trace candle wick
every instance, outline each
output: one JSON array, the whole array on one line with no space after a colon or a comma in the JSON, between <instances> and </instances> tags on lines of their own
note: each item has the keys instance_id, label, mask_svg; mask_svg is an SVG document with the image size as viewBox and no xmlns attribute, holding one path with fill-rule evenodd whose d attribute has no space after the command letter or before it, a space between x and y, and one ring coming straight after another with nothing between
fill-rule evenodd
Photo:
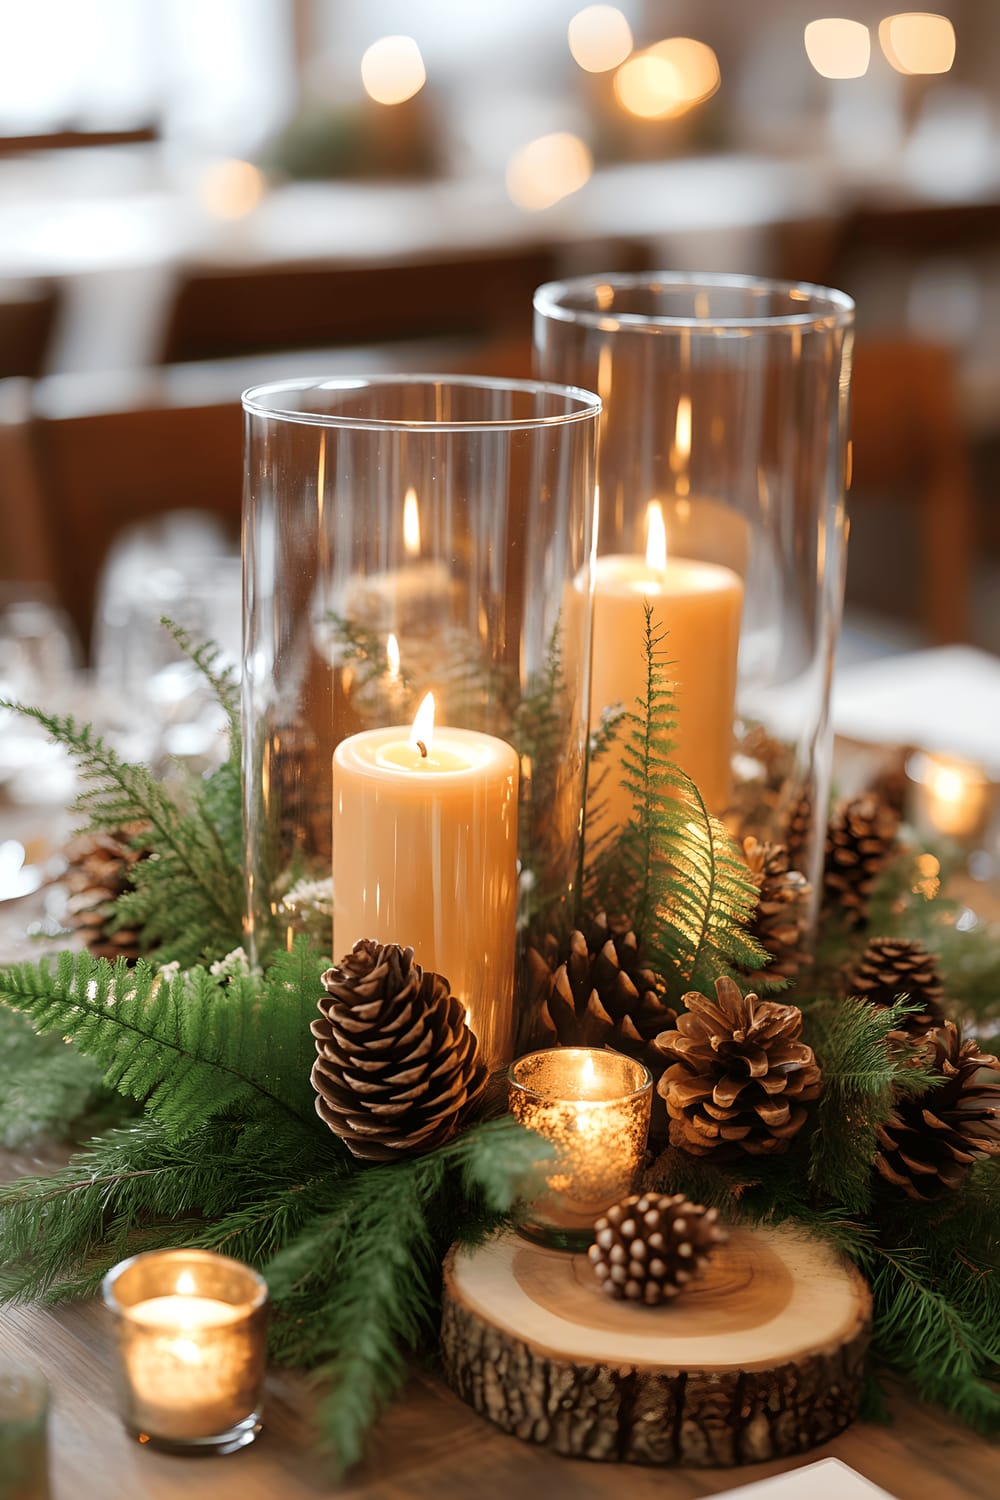
<instances>
[{"instance_id":1,"label":"candle wick","mask_svg":"<svg viewBox=\"0 0 1000 1500\"><path fill-rule=\"evenodd\" d=\"M428 754L427 746L423 740L418 739L416 742L417 747L419 750L422 758L427 758Z\"/></svg>"}]
</instances>

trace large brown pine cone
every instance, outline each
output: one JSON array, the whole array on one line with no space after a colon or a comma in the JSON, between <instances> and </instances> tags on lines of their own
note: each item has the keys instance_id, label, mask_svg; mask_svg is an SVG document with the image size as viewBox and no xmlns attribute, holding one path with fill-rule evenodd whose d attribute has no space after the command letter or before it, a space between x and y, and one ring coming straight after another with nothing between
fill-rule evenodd
<instances>
[{"instance_id":1,"label":"large brown pine cone","mask_svg":"<svg viewBox=\"0 0 1000 1500\"><path fill-rule=\"evenodd\" d=\"M311 1023L318 1056L311 1074L318 1114L359 1158L384 1161L431 1150L451 1137L480 1105L489 1075L475 1036L466 1024L465 1010L442 976L424 970L414 962L412 949L362 939L342 961L321 977L326 993L318 1002L321 1018Z\"/></svg>"},{"instance_id":2,"label":"large brown pine cone","mask_svg":"<svg viewBox=\"0 0 1000 1500\"><path fill-rule=\"evenodd\" d=\"M594 1241L587 1254L603 1290L614 1298L640 1302L653 1306L678 1295L704 1268L716 1245L728 1238L717 1222L717 1210L688 1201L683 1194L667 1195L647 1194L627 1196L594 1223Z\"/></svg>"},{"instance_id":3,"label":"large brown pine cone","mask_svg":"<svg viewBox=\"0 0 1000 1500\"><path fill-rule=\"evenodd\" d=\"M98 830L77 835L66 848L68 896L66 911L66 923L76 931L92 955L113 960L119 956L134 961L141 953L141 932L138 927L121 925L113 918L112 907L115 901L131 889L134 869L151 851L141 843L147 825L133 823L110 830Z\"/></svg>"},{"instance_id":4,"label":"large brown pine cone","mask_svg":"<svg viewBox=\"0 0 1000 1500\"><path fill-rule=\"evenodd\" d=\"M971 1166L979 1159L1000 1155L1000 1059L980 1052L974 1039L963 1042L956 1024L945 1022L926 1036L927 1070L939 1075L941 1081L918 1097L900 1095L886 1123L877 1127L878 1147L875 1166L883 1178L915 1201L931 1201L959 1187Z\"/></svg>"},{"instance_id":5,"label":"large brown pine cone","mask_svg":"<svg viewBox=\"0 0 1000 1500\"><path fill-rule=\"evenodd\" d=\"M723 976L716 981L716 1000L693 991L683 996L687 1012L678 1018L676 1030L664 1032L655 1042L670 1063L657 1084L670 1118L670 1141L677 1147L697 1155L713 1154L718 1159L737 1158L741 1153L772 1154L784 1151L806 1120L805 1104L820 1093L820 1073L812 1049L799 1040L803 1018L797 1007L761 999L751 993L744 997L735 981Z\"/></svg>"},{"instance_id":6,"label":"large brown pine cone","mask_svg":"<svg viewBox=\"0 0 1000 1500\"><path fill-rule=\"evenodd\" d=\"M529 1012L524 1038L525 1049L555 1045L609 1047L644 1062L656 1079L664 1067L664 1058L652 1044L657 1034L676 1023L676 1011L665 1002L662 981L644 960L635 936L625 919L610 922L603 912L571 933L564 952L552 936L528 950L525 959Z\"/></svg>"},{"instance_id":7,"label":"large brown pine cone","mask_svg":"<svg viewBox=\"0 0 1000 1500\"><path fill-rule=\"evenodd\" d=\"M849 926L859 930L867 925L871 898L877 878L893 850L900 818L893 808L873 794L866 793L842 803L836 808L828 826L825 857L823 899L825 907L839 910Z\"/></svg>"},{"instance_id":8,"label":"large brown pine cone","mask_svg":"<svg viewBox=\"0 0 1000 1500\"><path fill-rule=\"evenodd\" d=\"M794 979L807 956L805 945L809 922L809 902L812 888L801 871L790 869L787 849L781 844L763 843L748 836L743 843L745 858L759 893L756 911L749 930L773 960L766 969L749 977L753 980L778 979Z\"/></svg>"},{"instance_id":9,"label":"large brown pine cone","mask_svg":"<svg viewBox=\"0 0 1000 1500\"><path fill-rule=\"evenodd\" d=\"M884 937L872 939L861 957L847 975L846 986L849 995L865 999L882 1008L889 1008L903 995L921 1009L909 1016L901 1029L911 1037L920 1036L944 1021L945 1015L942 1005L943 987L934 956L928 953L919 941Z\"/></svg>"}]
</instances>

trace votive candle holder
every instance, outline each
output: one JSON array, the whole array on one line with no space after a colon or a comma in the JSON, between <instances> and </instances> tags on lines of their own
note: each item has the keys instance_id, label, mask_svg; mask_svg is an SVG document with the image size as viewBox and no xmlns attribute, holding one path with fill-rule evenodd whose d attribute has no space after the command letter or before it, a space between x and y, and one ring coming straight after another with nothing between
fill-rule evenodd
<instances>
[{"instance_id":1,"label":"votive candle holder","mask_svg":"<svg viewBox=\"0 0 1000 1500\"><path fill-rule=\"evenodd\" d=\"M103 1282L103 1299L115 1318L118 1385L121 1415L126 1428L141 1441L174 1452L231 1453L253 1441L261 1427L261 1398L266 1362L267 1287L261 1276L239 1261L207 1251L182 1249L142 1253L117 1265Z\"/></svg>"},{"instance_id":2,"label":"votive candle holder","mask_svg":"<svg viewBox=\"0 0 1000 1500\"><path fill-rule=\"evenodd\" d=\"M521 1123L548 1140L555 1149L555 1161L547 1177L547 1191L523 1210L517 1226L527 1238L556 1249L583 1250L591 1242L594 1220L631 1190L645 1151L650 1119L652 1078L645 1065L627 1056L607 1049L555 1048L524 1055L509 1067L508 1076L510 1110Z\"/></svg>"}]
</instances>

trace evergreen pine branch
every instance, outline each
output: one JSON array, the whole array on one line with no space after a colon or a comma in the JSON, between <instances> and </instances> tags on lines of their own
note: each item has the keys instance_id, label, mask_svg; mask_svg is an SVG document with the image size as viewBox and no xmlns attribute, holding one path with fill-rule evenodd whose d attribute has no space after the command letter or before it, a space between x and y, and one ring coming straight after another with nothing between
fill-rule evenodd
<instances>
[{"instance_id":1,"label":"evergreen pine branch","mask_svg":"<svg viewBox=\"0 0 1000 1500\"><path fill-rule=\"evenodd\" d=\"M0 1145L11 1150L44 1136L57 1140L68 1139L106 1111L109 1097L101 1082L101 1070L58 1036L38 1037L25 1017L0 1004Z\"/></svg>"},{"instance_id":2,"label":"evergreen pine branch","mask_svg":"<svg viewBox=\"0 0 1000 1500\"><path fill-rule=\"evenodd\" d=\"M367 1431L405 1377L404 1349L416 1349L433 1331L438 1306L441 1257L451 1240L502 1223L522 1190L532 1191L533 1176L547 1157L547 1146L508 1117L476 1127L428 1156L358 1171L344 1184L335 1212L317 1219L270 1264L267 1275L277 1313L273 1343L277 1356L286 1362L312 1364L327 1390L319 1411L320 1425L342 1471L360 1459Z\"/></svg>"},{"instance_id":3,"label":"evergreen pine branch","mask_svg":"<svg viewBox=\"0 0 1000 1500\"><path fill-rule=\"evenodd\" d=\"M865 1213L871 1205L878 1126L884 1124L899 1093L920 1094L935 1081L918 1066L919 1052L900 1043L888 1047L889 1033L898 1030L915 1008L904 1001L881 1010L860 999L814 1001L806 1007L808 1034L822 1071L823 1089L815 1109L808 1173L809 1181L820 1202L831 1201L844 1206L851 1213Z\"/></svg>"},{"instance_id":4,"label":"evergreen pine branch","mask_svg":"<svg viewBox=\"0 0 1000 1500\"><path fill-rule=\"evenodd\" d=\"M61 953L56 960L18 966L0 975L0 1000L29 1016L37 1031L57 1031L72 1040L82 1054L96 1058L108 1086L140 1101L174 1136L181 1136L212 1116L233 1107L249 1110L266 1100L308 1119L312 1100L304 1061L300 1071L280 1072L275 1060L301 1058L305 1044L296 1033L307 1033L318 990L309 991L305 979L308 964L300 947L291 959L292 970L277 965L262 1005L257 981L250 977L233 979L222 987L203 969L194 969L171 980L159 979L142 959L131 970L122 958L113 965L85 954Z\"/></svg>"}]
</instances>

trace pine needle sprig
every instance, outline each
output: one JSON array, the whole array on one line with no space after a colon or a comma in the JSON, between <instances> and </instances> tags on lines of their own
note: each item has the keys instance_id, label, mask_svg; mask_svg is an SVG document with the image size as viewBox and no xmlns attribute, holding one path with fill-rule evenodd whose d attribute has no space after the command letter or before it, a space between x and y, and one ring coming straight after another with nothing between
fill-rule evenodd
<instances>
[{"instance_id":1,"label":"pine needle sprig","mask_svg":"<svg viewBox=\"0 0 1000 1500\"><path fill-rule=\"evenodd\" d=\"M232 743L238 745L240 737L241 717L240 684L237 675L222 649L213 639L198 643L185 628L167 616L163 616L160 621L181 651L199 671L226 714Z\"/></svg>"},{"instance_id":2,"label":"pine needle sprig","mask_svg":"<svg viewBox=\"0 0 1000 1500\"><path fill-rule=\"evenodd\" d=\"M810 1183L820 1200L840 1203L853 1213L865 1213L871 1206L878 1126L884 1124L899 1094L922 1094L935 1080L919 1066L919 1052L898 1040L889 1047L889 1033L897 1032L916 1008L903 1001L882 1010L860 999L813 1000L806 1008L810 1038L822 1071L823 1089L815 1109L808 1173Z\"/></svg>"},{"instance_id":3,"label":"pine needle sprig","mask_svg":"<svg viewBox=\"0 0 1000 1500\"><path fill-rule=\"evenodd\" d=\"M57 1031L100 1065L107 1086L141 1102L177 1137L218 1113L237 1107L250 1111L262 1101L273 1102L299 1117L312 1119L312 1097L305 1060L311 1050L308 1025L314 1011L318 982L311 993L305 978L312 969L300 948L274 970L270 981L280 1001L261 1005L257 980L237 977L221 987L205 969L192 969L170 980L160 978L142 959L131 969L122 958L113 963L84 954L62 953L55 960L17 966L0 975L0 1000L27 1015L39 1032ZM298 1069L284 1070L290 1055L300 1061Z\"/></svg>"},{"instance_id":4,"label":"pine needle sprig","mask_svg":"<svg viewBox=\"0 0 1000 1500\"><path fill-rule=\"evenodd\" d=\"M0 1004L0 1145L11 1150L44 1136L58 1141L73 1135L81 1121L103 1114L110 1097L102 1085L100 1068L57 1035L38 1037L26 1018Z\"/></svg>"}]
</instances>

